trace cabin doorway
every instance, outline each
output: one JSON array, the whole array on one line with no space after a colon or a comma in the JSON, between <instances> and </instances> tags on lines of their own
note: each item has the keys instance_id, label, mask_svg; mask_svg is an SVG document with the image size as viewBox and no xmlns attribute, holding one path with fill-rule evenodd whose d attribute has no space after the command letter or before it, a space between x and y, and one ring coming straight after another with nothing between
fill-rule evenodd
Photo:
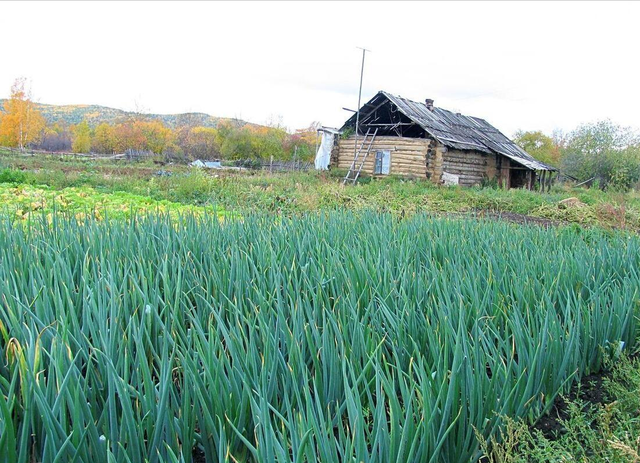
<instances>
[{"instance_id":1,"label":"cabin doorway","mask_svg":"<svg viewBox=\"0 0 640 463\"><path fill-rule=\"evenodd\" d=\"M510 182L509 184L510 188L527 188L529 181L529 170L522 168L512 168L510 171Z\"/></svg>"}]
</instances>

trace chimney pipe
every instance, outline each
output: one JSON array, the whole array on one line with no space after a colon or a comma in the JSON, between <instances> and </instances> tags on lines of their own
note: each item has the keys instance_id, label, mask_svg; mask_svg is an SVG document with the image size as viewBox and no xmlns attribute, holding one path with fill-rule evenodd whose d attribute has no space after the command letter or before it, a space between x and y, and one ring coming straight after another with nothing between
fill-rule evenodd
<instances>
[{"instance_id":1,"label":"chimney pipe","mask_svg":"<svg viewBox=\"0 0 640 463\"><path fill-rule=\"evenodd\" d=\"M426 99L425 102L426 106L429 111L433 111L434 107L434 100L432 99Z\"/></svg>"}]
</instances>

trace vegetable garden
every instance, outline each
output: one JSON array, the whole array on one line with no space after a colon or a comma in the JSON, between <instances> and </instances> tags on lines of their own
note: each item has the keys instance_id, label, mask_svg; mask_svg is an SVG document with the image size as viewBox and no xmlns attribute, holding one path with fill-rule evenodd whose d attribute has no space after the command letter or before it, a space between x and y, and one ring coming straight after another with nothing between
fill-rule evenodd
<instances>
[{"instance_id":1,"label":"vegetable garden","mask_svg":"<svg viewBox=\"0 0 640 463\"><path fill-rule=\"evenodd\" d=\"M140 214L155 213L168 214L172 216L188 214L197 215L202 213L205 208L197 206L181 204L166 200L155 200L151 198L135 194L119 191L111 193L103 193L89 187L69 187L58 190L43 186L33 186L25 184L18 185L7 183L0 183L0 212L8 213L19 220L27 220L31 218L36 218L45 214L50 221L55 213L62 213L66 215L75 215L78 219L90 216L100 220L105 217L116 218L126 218ZM225 211L221 209L214 210L221 217L226 216ZM210 213L214 212L213 208L208 208Z\"/></svg>"},{"instance_id":2,"label":"vegetable garden","mask_svg":"<svg viewBox=\"0 0 640 463\"><path fill-rule=\"evenodd\" d=\"M534 421L578 378L601 368L603 359L635 344L640 282L640 240L634 236L590 229L521 227L502 222L435 219L420 214L401 220L389 214L332 212L287 218L256 214L222 222L205 211L197 217L153 214L125 220L78 219L54 214L51 225L45 218L19 221L7 214L0 219L0 448L7 463L46 462L275 462L469 462L481 457L479 438L495 438L505 416Z\"/></svg>"}]
</instances>

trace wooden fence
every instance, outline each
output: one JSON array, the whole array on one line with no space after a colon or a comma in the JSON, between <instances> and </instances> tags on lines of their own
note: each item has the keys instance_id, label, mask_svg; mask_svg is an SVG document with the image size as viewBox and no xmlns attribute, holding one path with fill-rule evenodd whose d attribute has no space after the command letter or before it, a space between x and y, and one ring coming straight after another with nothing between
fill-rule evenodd
<instances>
[{"instance_id":1,"label":"wooden fence","mask_svg":"<svg viewBox=\"0 0 640 463\"><path fill-rule=\"evenodd\" d=\"M29 149L22 150L15 148L2 147L0 150L27 156L32 155L38 155L65 156L101 160L118 160L122 159L131 160L140 160L154 155L152 152L128 150L123 153L118 153L109 155L90 153L54 152L41 150ZM236 167L271 172L283 172L308 171L314 169L314 163L296 159L288 161L269 159L271 160L239 160L234 162Z\"/></svg>"},{"instance_id":2,"label":"wooden fence","mask_svg":"<svg viewBox=\"0 0 640 463\"><path fill-rule=\"evenodd\" d=\"M105 154L87 153L78 153L59 151L49 151L33 149L28 148L21 150L17 148L5 147L0 147L0 150L3 151L26 156L35 155L65 156L94 159L135 159L143 157L142 153L128 151L124 153ZM149 154L145 152L144 156L148 156Z\"/></svg>"},{"instance_id":3,"label":"wooden fence","mask_svg":"<svg viewBox=\"0 0 640 463\"><path fill-rule=\"evenodd\" d=\"M271 161L261 162L261 169L271 172L283 172L302 171L306 171L310 170L314 168L314 164L312 163L299 160L286 161L270 160Z\"/></svg>"}]
</instances>

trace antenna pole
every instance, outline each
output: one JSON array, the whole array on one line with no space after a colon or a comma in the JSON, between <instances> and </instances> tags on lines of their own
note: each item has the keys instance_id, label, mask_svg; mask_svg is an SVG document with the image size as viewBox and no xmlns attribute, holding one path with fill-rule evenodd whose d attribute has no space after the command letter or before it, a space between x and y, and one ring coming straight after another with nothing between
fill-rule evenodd
<instances>
[{"instance_id":1,"label":"antenna pole","mask_svg":"<svg viewBox=\"0 0 640 463\"><path fill-rule=\"evenodd\" d=\"M368 50L360 47L355 47L362 50L362 59L360 80L358 98L358 102L356 114L355 136L354 147L354 159L357 153L358 136L359 128L359 117L360 113L361 97L363 78L364 67L365 59L365 55Z\"/></svg>"}]
</instances>

